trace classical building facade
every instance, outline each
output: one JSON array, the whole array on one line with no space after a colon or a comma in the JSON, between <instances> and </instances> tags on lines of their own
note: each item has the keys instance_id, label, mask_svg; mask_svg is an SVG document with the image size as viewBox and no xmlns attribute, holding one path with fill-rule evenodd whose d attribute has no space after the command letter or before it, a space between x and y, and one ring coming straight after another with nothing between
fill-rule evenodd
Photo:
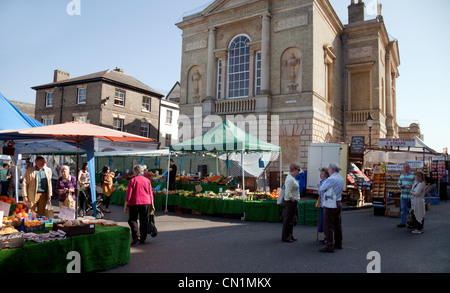
<instances>
[{"instance_id":1,"label":"classical building facade","mask_svg":"<svg viewBox=\"0 0 450 293\"><path fill-rule=\"evenodd\" d=\"M400 61L397 41L389 38L379 7L379 14L375 19L365 20L365 2L352 0L348 8L350 22L344 26L328 0L217 0L202 11L185 17L177 25L182 31L182 52L180 106L180 114L190 118L195 126L205 132L209 125L199 124L194 118L199 115L203 118L215 114L223 119L241 115L258 130L259 137L273 143L279 143L283 151L283 169L286 170L291 162L299 162L305 169L307 164L308 146L312 143L351 141L352 136L368 136L367 117L371 114L375 120L372 130L372 142L381 137L398 137L396 118L396 82ZM268 128L261 128L261 121L267 121ZM251 120L257 120L256 127Z\"/></svg>"},{"instance_id":2,"label":"classical building facade","mask_svg":"<svg viewBox=\"0 0 450 293\"><path fill-rule=\"evenodd\" d=\"M159 140L160 134L160 106L163 95L131 76L124 73L122 69L118 68L98 72L75 78L70 78L70 74L59 70L55 70L53 82L48 84L32 87L36 92L35 118L47 125L61 123L78 120L135 134Z\"/></svg>"}]
</instances>

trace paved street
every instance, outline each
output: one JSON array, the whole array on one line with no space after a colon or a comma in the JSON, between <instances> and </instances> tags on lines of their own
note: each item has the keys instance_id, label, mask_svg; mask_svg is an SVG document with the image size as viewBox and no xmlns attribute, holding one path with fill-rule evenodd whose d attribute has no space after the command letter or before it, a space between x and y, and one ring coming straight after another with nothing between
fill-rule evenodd
<instances>
[{"instance_id":1,"label":"paved street","mask_svg":"<svg viewBox=\"0 0 450 293\"><path fill-rule=\"evenodd\" d=\"M333 254L319 253L321 245L316 242L316 227L296 226L293 235L300 240L294 244L280 242L281 232L281 224L252 222L201 215L185 215L157 212L156 222L159 233L156 238L149 237L146 244L137 244L131 248L131 261L124 266L105 271L109 273L141 272L146 273L365 273L372 258L367 259L367 254L372 251L379 252L381 273L450 273L450 252L448 244L450 240L450 203L443 202L434 206L426 213L425 234L415 235L405 228L397 228L398 218L374 216L372 208L343 212L343 227L344 241L342 250L338 250ZM127 215L123 213L123 208L119 206L110 206L111 214L107 214L107 218L114 220L127 227Z\"/></svg>"}]
</instances>

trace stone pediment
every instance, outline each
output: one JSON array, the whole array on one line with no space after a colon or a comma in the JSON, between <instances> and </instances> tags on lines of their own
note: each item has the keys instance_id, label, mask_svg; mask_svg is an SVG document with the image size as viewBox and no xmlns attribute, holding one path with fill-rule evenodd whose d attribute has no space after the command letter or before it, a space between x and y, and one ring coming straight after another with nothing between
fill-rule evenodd
<instances>
[{"instance_id":1,"label":"stone pediment","mask_svg":"<svg viewBox=\"0 0 450 293\"><path fill-rule=\"evenodd\" d=\"M259 0L217 0L205 9L202 13L203 17L209 14L217 13L238 7L250 4L261 1Z\"/></svg>"}]
</instances>

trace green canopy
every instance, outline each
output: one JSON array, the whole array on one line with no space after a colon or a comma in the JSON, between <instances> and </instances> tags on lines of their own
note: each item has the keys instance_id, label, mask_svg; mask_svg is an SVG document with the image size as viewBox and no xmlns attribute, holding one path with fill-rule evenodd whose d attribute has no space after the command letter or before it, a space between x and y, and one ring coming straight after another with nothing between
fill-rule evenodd
<instances>
[{"instance_id":1,"label":"green canopy","mask_svg":"<svg viewBox=\"0 0 450 293\"><path fill-rule=\"evenodd\" d=\"M220 152L224 153L229 152L245 151L250 152L258 152L269 151L280 152L281 148L280 147L263 141L244 131L227 119L223 123L212 129L202 135L186 141L170 146L170 152L191 152L195 153L208 152Z\"/></svg>"}]
</instances>

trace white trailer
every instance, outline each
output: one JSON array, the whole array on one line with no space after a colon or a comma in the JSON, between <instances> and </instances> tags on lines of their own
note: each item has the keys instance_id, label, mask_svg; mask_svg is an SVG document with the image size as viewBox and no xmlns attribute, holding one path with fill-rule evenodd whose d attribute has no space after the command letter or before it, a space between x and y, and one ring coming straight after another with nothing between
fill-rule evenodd
<instances>
[{"instance_id":1,"label":"white trailer","mask_svg":"<svg viewBox=\"0 0 450 293\"><path fill-rule=\"evenodd\" d=\"M308 155L307 178L307 184L306 189L310 192L317 193L318 188L317 186L320 182L320 168L328 168L330 163L335 163L339 165L341 169L340 174L347 183L348 157L348 153L349 149L348 144L344 143L312 143L308 148ZM347 184L344 184L344 192L347 188Z\"/></svg>"}]
</instances>

